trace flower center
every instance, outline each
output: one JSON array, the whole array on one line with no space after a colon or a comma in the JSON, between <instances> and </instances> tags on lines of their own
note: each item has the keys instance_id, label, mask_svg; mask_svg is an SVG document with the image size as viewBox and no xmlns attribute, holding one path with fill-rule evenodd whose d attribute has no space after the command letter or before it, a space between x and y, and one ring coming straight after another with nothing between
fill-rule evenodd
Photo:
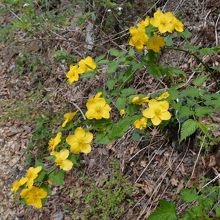
<instances>
[{"instance_id":1,"label":"flower center","mask_svg":"<svg viewBox=\"0 0 220 220\"><path fill-rule=\"evenodd\" d=\"M161 110L160 109L156 109L155 111L155 115L158 117L160 117L161 113Z\"/></svg>"}]
</instances>

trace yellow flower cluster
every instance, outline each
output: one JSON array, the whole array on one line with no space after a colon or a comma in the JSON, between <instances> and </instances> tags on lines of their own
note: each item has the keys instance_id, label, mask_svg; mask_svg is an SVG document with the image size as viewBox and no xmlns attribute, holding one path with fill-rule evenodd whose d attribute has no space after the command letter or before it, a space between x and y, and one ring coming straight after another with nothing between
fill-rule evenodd
<instances>
[{"instance_id":1,"label":"yellow flower cluster","mask_svg":"<svg viewBox=\"0 0 220 220\"><path fill-rule=\"evenodd\" d=\"M154 17L150 20L151 25L154 25L152 26L157 27L160 33L165 33L167 32L172 33L174 30L178 32L183 32L183 26L182 22L181 22L176 18L172 12L168 12L164 13L160 10L158 10L154 13Z\"/></svg>"},{"instance_id":2,"label":"yellow flower cluster","mask_svg":"<svg viewBox=\"0 0 220 220\"><path fill-rule=\"evenodd\" d=\"M139 119L137 119L134 123L135 128L139 129L143 129L147 127L147 120L150 119L151 119L152 124L156 126L160 124L163 120L170 120L171 116L170 112L168 111L169 107L169 103L168 102L163 99L165 99L169 96L169 92L165 92L155 99L151 99L150 101L148 96L146 100L146 97L141 99L138 95L137 97L136 95L135 100L142 100L138 102L133 102L134 98L133 97L132 103L135 104L143 104L147 102L148 104L148 108L144 109L142 112L143 117Z\"/></svg>"},{"instance_id":3,"label":"yellow flower cluster","mask_svg":"<svg viewBox=\"0 0 220 220\"><path fill-rule=\"evenodd\" d=\"M82 127L77 127L74 133L75 134L70 135L66 138L66 142L70 145L70 151L75 154L82 153L80 152L87 154L91 152L91 147L90 143L92 142L93 138L93 134L90 132L85 131Z\"/></svg>"},{"instance_id":4,"label":"yellow flower cluster","mask_svg":"<svg viewBox=\"0 0 220 220\"><path fill-rule=\"evenodd\" d=\"M64 113L64 118L65 120L62 125L63 128L66 127L67 123L68 123L73 120L73 119L75 116L77 112L69 112L65 114Z\"/></svg>"},{"instance_id":5,"label":"yellow flower cluster","mask_svg":"<svg viewBox=\"0 0 220 220\"><path fill-rule=\"evenodd\" d=\"M30 167L27 171L24 177L23 176L20 180L16 180L13 184L11 190L14 194L15 193L20 189L20 187L26 186L20 193L21 199L22 197L25 201L27 205L31 205L35 207L36 208L41 208L42 206L42 199L43 199L47 197L47 191L44 190L44 189L34 186L34 181L38 176L42 169L42 168L43 167L39 166L35 168L34 167Z\"/></svg>"},{"instance_id":6,"label":"yellow flower cluster","mask_svg":"<svg viewBox=\"0 0 220 220\"><path fill-rule=\"evenodd\" d=\"M69 150L65 149L63 149L59 152L54 152L56 151L51 152L51 155L55 157L55 162L60 168L61 169L65 170L63 171L68 171L72 169L73 164L71 160L67 159L69 156Z\"/></svg>"},{"instance_id":7,"label":"yellow flower cluster","mask_svg":"<svg viewBox=\"0 0 220 220\"><path fill-rule=\"evenodd\" d=\"M146 32L146 28L151 25L152 26L158 28L159 32L163 34L167 32L172 33L174 30L179 32L183 32L183 24L176 18L172 12L163 13L161 10L157 10L152 18L147 17L145 20L143 20L137 24L137 27L132 27L129 29L131 37L129 43L129 45L134 46L138 51L142 51L146 45L147 49L152 50L155 52L159 52L160 50L165 44L164 38L160 36L155 32L154 32L152 37L149 37Z\"/></svg>"},{"instance_id":8,"label":"yellow flower cluster","mask_svg":"<svg viewBox=\"0 0 220 220\"><path fill-rule=\"evenodd\" d=\"M107 103L106 101L102 96L101 98L102 94L101 91L94 96L90 97L90 99L86 102L87 112L85 114L88 119L94 119L99 120L103 118L105 119L109 119L110 118L110 114L111 108Z\"/></svg>"},{"instance_id":9,"label":"yellow flower cluster","mask_svg":"<svg viewBox=\"0 0 220 220\"><path fill-rule=\"evenodd\" d=\"M82 74L90 71L96 69L96 64L92 58L92 57L89 56L84 59L80 60L76 65L70 65L70 69L66 75L66 76L68 79L68 83L70 84L74 83L74 82L79 80L79 76Z\"/></svg>"}]
</instances>

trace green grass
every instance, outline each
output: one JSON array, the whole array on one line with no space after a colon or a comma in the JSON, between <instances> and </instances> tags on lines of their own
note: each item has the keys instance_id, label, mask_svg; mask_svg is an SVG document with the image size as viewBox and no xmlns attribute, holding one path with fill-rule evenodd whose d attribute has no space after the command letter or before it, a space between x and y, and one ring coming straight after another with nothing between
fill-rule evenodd
<instances>
[{"instance_id":1,"label":"green grass","mask_svg":"<svg viewBox=\"0 0 220 220\"><path fill-rule=\"evenodd\" d=\"M102 183L97 184L97 182L86 176L81 177L81 182L86 186L83 186L84 193L82 199L76 189L72 189L71 193L71 197L74 198L74 202L78 208L72 214L72 219L75 219L79 217L84 220L92 219L97 220L101 220L99 219L106 220L111 218L113 219L117 219L125 213L127 208L133 203L131 197L135 189L131 183L125 177L120 170L120 165L118 161L114 161L110 163L111 171L111 176L105 178L101 180Z\"/></svg>"}]
</instances>

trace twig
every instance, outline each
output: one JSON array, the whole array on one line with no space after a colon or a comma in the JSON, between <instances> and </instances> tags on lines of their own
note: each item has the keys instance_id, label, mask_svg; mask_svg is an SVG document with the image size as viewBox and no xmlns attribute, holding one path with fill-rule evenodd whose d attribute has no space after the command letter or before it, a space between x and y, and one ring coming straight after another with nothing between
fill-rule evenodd
<instances>
[{"instance_id":1,"label":"twig","mask_svg":"<svg viewBox=\"0 0 220 220\"><path fill-rule=\"evenodd\" d=\"M163 146L163 143L159 148L154 154L148 163L139 176L136 180L135 182L136 184L145 172L153 160L156 156L157 155L156 152L160 150Z\"/></svg>"},{"instance_id":2,"label":"twig","mask_svg":"<svg viewBox=\"0 0 220 220\"><path fill-rule=\"evenodd\" d=\"M220 14L219 14L215 24L215 34L216 42L216 46L218 46L218 31L217 26L218 28L218 22L220 18Z\"/></svg>"},{"instance_id":3,"label":"twig","mask_svg":"<svg viewBox=\"0 0 220 220\"><path fill-rule=\"evenodd\" d=\"M213 72L211 68L205 63L204 63L200 57L194 53L191 52L182 48L170 47L166 47L163 49L168 50L174 50L184 52L195 57L205 68L207 71L212 72Z\"/></svg>"},{"instance_id":4,"label":"twig","mask_svg":"<svg viewBox=\"0 0 220 220\"><path fill-rule=\"evenodd\" d=\"M70 103L73 104L75 108L77 108L80 112L84 120L86 120L86 118L83 112L79 106L77 104L73 102Z\"/></svg>"},{"instance_id":5,"label":"twig","mask_svg":"<svg viewBox=\"0 0 220 220\"><path fill-rule=\"evenodd\" d=\"M199 159L201 152L202 149L205 141L206 136L204 136L204 138L199 150L195 163L193 167L193 169L190 177L186 185L186 187L189 183L189 182L194 175L195 169Z\"/></svg>"},{"instance_id":6,"label":"twig","mask_svg":"<svg viewBox=\"0 0 220 220\"><path fill-rule=\"evenodd\" d=\"M216 177L211 180L203 186L202 187L199 191L200 193L201 190L209 185L214 182L219 178L220 178L220 172Z\"/></svg>"}]
</instances>

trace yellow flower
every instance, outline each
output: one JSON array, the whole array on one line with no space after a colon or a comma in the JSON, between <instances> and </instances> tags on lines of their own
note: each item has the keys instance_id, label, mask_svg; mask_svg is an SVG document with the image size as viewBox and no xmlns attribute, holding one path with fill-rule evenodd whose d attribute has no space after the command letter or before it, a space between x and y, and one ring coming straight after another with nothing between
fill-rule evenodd
<instances>
[{"instance_id":1,"label":"yellow flower","mask_svg":"<svg viewBox=\"0 0 220 220\"><path fill-rule=\"evenodd\" d=\"M33 186L33 187L25 189L22 190L20 194L21 196L21 198L25 199L27 205L31 205L36 208L42 208L42 202L41 200L47 197L47 193L44 189Z\"/></svg>"},{"instance_id":2,"label":"yellow flower","mask_svg":"<svg viewBox=\"0 0 220 220\"><path fill-rule=\"evenodd\" d=\"M38 176L39 172L42 170L42 166L39 166L35 168L34 167L30 167L27 171L25 176L27 179L26 185L30 188L32 186L33 186L34 181Z\"/></svg>"},{"instance_id":3,"label":"yellow flower","mask_svg":"<svg viewBox=\"0 0 220 220\"><path fill-rule=\"evenodd\" d=\"M133 98L131 102L136 105L141 105L149 101L149 97L147 96L142 98L138 96L137 96L133 97Z\"/></svg>"},{"instance_id":4,"label":"yellow flower","mask_svg":"<svg viewBox=\"0 0 220 220\"><path fill-rule=\"evenodd\" d=\"M64 118L65 120L62 125L63 129L65 127L67 123L71 121L73 119L77 112L70 112L65 114L64 113Z\"/></svg>"},{"instance_id":5,"label":"yellow flower","mask_svg":"<svg viewBox=\"0 0 220 220\"><path fill-rule=\"evenodd\" d=\"M155 52L159 52L162 46L163 47L165 44L164 38L159 36L158 36L155 32L152 38L152 39L149 40L146 45L148 49L150 49L154 51Z\"/></svg>"},{"instance_id":6,"label":"yellow flower","mask_svg":"<svg viewBox=\"0 0 220 220\"><path fill-rule=\"evenodd\" d=\"M155 11L154 16L155 17L151 18L150 23L155 27L157 27L160 32L160 33L164 33L168 32L172 33L175 30L179 32L182 32L183 30L183 24L176 18L172 12L170 12L164 13L160 11L160 9L156 12Z\"/></svg>"},{"instance_id":7,"label":"yellow flower","mask_svg":"<svg viewBox=\"0 0 220 220\"><path fill-rule=\"evenodd\" d=\"M98 92L95 96L90 97L86 104L87 108L88 108L94 104L99 101L104 101L105 103L105 99L100 97L102 96L102 92Z\"/></svg>"},{"instance_id":8,"label":"yellow flower","mask_svg":"<svg viewBox=\"0 0 220 220\"><path fill-rule=\"evenodd\" d=\"M71 161L68 159L67 159L69 155L69 150L65 149L64 149L59 152L55 152L55 151L50 154L55 157L55 162L59 167L65 171L67 171L71 170L73 165L72 161Z\"/></svg>"},{"instance_id":9,"label":"yellow flower","mask_svg":"<svg viewBox=\"0 0 220 220\"><path fill-rule=\"evenodd\" d=\"M178 32L183 32L184 28L184 26L182 22L177 19L175 19L174 26L175 30Z\"/></svg>"},{"instance_id":10,"label":"yellow flower","mask_svg":"<svg viewBox=\"0 0 220 220\"><path fill-rule=\"evenodd\" d=\"M74 83L74 82L79 80L79 75L84 73L95 69L96 68L96 64L93 59L89 56L87 57L86 58L79 61L78 64L74 65L75 66L71 65L70 64L70 69L68 73L66 75L68 79L68 83L70 84Z\"/></svg>"},{"instance_id":11,"label":"yellow flower","mask_svg":"<svg viewBox=\"0 0 220 220\"><path fill-rule=\"evenodd\" d=\"M165 99L169 97L169 93L167 91L163 93L157 98L155 98L159 101L163 99Z\"/></svg>"},{"instance_id":12,"label":"yellow flower","mask_svg":"<svg viewBox=\"0 0 220 220\"><path fill-rule=\"evenodd\" d=\"M48 147L50 151L54 151L56 147L61 141L62 133L60 132L58 132L55 138L50 139L49 143L48 144L49 146Z\"/></svg>"},{"instance_id":13,"label":"yellow flower","mask_svg":"<svg viewBox=\"0 0 220 220\"><path fill-rule=\"evenodd\" d=\"M90 98L86 104L87 108L87 112L85 114L88 119L94 119L98 120L103 118L107 119L110 118L110 114L111 108L106 102L105 99L100 97L103 94L101 93L97 93L95 96Z\"/></svg>"},{"instance_id":14,"label":"yellow flower","mask_svg":"<svg viewBox=\"0 0 220 220\"><path fill-rule=\"evenodd\" d=\"M22 177L20 180L16 180L13 184L11 190L11 192L15 193L16 192L17 192L19 188L27 182L27 178L26 177Z\"/></svg>"},{"instance_id":15,"label":"yellow flower","mask_svg":"<svg viewBox=\"0 0 220 220\"><path fill-rule=\"evenodd\" d=\"M169 107L169 103L166 101L158 101L154 99L153 99L148 102L149 107L144 110L143 111L142 113L144 117L149 118L150 118L153 124L154 125L158 125L164 120L169 120L171 117L171 115L169 111L168 112Z\"/></svg>"},{"instance_id":16,"label":"yellow flower","mask_svg":"<svg viewBox=\"0 0 220 220\"><path fill-rule=\"evenodd\" d=\"M70 65L70 69L67 73L66 76L68 79L68 83L70 84L74 83L74 82L79 80L79 76L80 72L78 67L79 66L75 65L76 66Z\"/></svg>"},{"instance_id":17,"label":"yellow flower","mask_svg":"<svg viewBox=\"0 0 220 220\"><path fill-rule=\"evenodd\" d=\"M145 27L149 26L150 22L150 18L148 17L146 17L145 20L140 21L137 25L137 27L142 28L147 28Z\"/></svg>"},{"instance_id":18,"label":"yellow flower","mask_svg":"<svg viewBox=\"0 0 220 220\"><path fill-rule=\"evenodd\" d=\"M80 74L93 70L96 68L96 64L92 58L93 57L87 56L86 58L81 60L81 62L80 60L78 64L79 66L79 70Z\"/></svg>"},{"instance_id":19,"label":"yellow flower","mask_svg":"<svg viewBox=\"0 0 220 220\"><path fill-rule=\"evenodd\" d=\"M142 117L142 118L135 121L134 124L135 128L142 130L142 129L146 128L147 124L147 119L144 117Z\"/></svg>"},{"instance_id":20,"label":"yellow flower","mask_svg":"<svg viewBox=\"0 0 220 220\"><path fill-rule=\"evenodd\" d=\"M121 109L120 111L120 115L122 118L125 114L125 109Z\"/></svg>"},{"instance_id":21,"label":"yellow flower","mask_svg":"<svg viewBox=\"0 0 220 220\"><path fill-rule=\"evenodd\" d=\"M90 132L86 132L83 128L79 127L77 127L73 135L70 135L66 138L66 142L70 145L70 151L75 154L77 154L81 152L87 154L91 152L91 146L90 144L93 138L93 134Z\"/></svg>"},{"instance_id":22,"label":"yellow flower","mask_svg":"<svg viewBox=\"0 0 220 220\"><path fill-rule=\"evenodd\" d=\"M38 173L42 170L42 166L39 166L35 168L34 167L30 167L27 171L25 177L26 179L27 177L27 181L26 184L28 188L31 188L33 186L34 180L38 177Z\"/></svg>"},{"instance_id":23,"label":"yellow flower","mask_svg":"<svg viewBox=\"0 0 220 220\"><path fill-rule=\"evenodd\" d=\"M142 26L142 25L138 25L140 26L136 28L135 27L131 27L129 30L131 35L131 38L129 42L129 45L136 47L137 50L142 51L148 40L148 37L145 32L145 27Z\"/></svg>"},{"instance_id":24,"label":"yellow flower","mask_svg":"<svg viewBox=\"0 0 220 220\"><path fill-rule=\"evenodd\" d=\"M160 33L164 33L168 32L172 33L174 29L174 26L172 22L173 18L173 16L169 13L165 13L165 14L159 9L154 13L154 17L150 20L151 25L154 25L152 26L157 27Z\"/></svg>"}]
</instances>

